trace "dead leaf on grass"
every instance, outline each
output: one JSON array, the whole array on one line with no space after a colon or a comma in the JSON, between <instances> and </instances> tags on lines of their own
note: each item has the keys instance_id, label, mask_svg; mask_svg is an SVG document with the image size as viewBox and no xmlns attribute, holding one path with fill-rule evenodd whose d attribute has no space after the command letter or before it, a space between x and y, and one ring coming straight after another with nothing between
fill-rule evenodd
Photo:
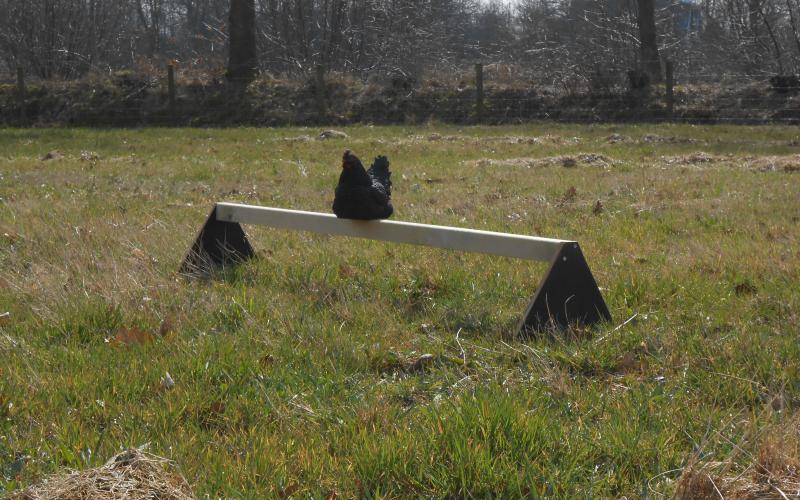
<instances>
[{"instance_id":1,"label":"dead leaf on grass","mask_svg":"<svg viewBox=\"0 0 800 500\"><path fill-rule=\"evenodd\" d=\"M624 354L617 359L615 370L617 373L624 374L636 373L643 372L648 366L647 360L634 351L631 351Z\"/></svg>"},{"instance_id":2,"label":"dead leaf on grass","mask_svg":"<svg viewBox=\"0 0 800 500\"><path fill-rule=\"evenodd\" d=\"M122 328L117 331L112 340L113 344L120 345L130 346L137 345L141 345L155 341L155 335L151 333L136 327L130 328Z\"/></svg>"},{"instance_id":3,"label":"dead leaf on grass","mask_svg":"<svg viewBox=\"0 0 800 500\"><path fill-rule=\"evenodd\" d=\"M219 416L225 412L226 406L224 402L217 400L212 403L209 409L209 411L212 415Z\"/></svg>"},{"instance_id":4,"label":"dead leaf on grass","mask_svg":"<svg viewBox=\"0 0 800 500\"><path fill-rule=\"evenodd\" d=\"M20 238L19 234L12 231L8 232L4 232L2 236L5 239L10 243L13 244L17 242Z\"/></svg>"},{"instance_id":5,"label":"dead leaf on grass","mask_svg":"<svg viewBox=\"0 0 800 500\"><path fill-rule=\"evenodd\" d=\"M159 329L159 333L161 337L165 337L170 336L175 333L175 318L173 314L168 314L162 321Z\"/></svg>"},{"instance_id":6,"label":"dead leaf on grass","mask_svg":"<svg viewBox=\"0 0 800 500\"><path fill-rule=\"evenodd\" d=\"M432 354L423 354L416 360L407 367L407 371L412 372L417 372L422 371L432 364L435 358Z\"/></svg>"},{"instance_id":7,"label":"dead leaf on grass","mask_svg":"<svg viewBox=\"0 0 800 500\"><path fill-rule=\"evenodd\" d=\"M343 278L350 279L354 278L357 274L352 267L345 263L340 263L338 268L339 276Z\"/></svg>"},{"instance_id":8,"label":"dead leaf on grass","mask_svg":"<svg viewBox=\"0 0 800 500\"><path fill-rule=\"evenodd\" d=\"M263 368L267 367L272 365L274 361L274 357L270 354L266 354L259 359L259 365Z\"/></svg>"},{"instance_id":9,"label":"dead leaf on grass","mask_svg":"<svg viewBox=\"0 0 800 500\"><path fill-rule=\"evenodd\" d=\"M227 407L224 402L220 400L216 400L207 408L203 409L198 418L200 423L204 427L211 427L220 423Z\"/></svg>"},{"instance_id":10,"label":"dead leaf on grass","mask_svg":"<svg viewBox=\"0 0 800 500\"><path fill-rule=\"evenodd\" d=\"M757 287L753 283L748 280L743 281L738 283L734 286L734 291L737 296L749 295L757 293Z\"/></svg>"},{"instance_id":11,"label":"dead leaf on grass","mask_svg":"<svg viewBox=\"0 0 800 500\"><path fill-rule=\"evenodd\" d=\"M283 499L292 497L301 487L298 483L292 483L281 491L279 496Z\"/></svg>"},{"instance_id":12,"label":"dead leaf on grass","mask_svg":"<svg viewBox=\"0 0 800 500\"><path fill-rule=\"evenodd\" d=\"M574 202L577 197L577 190L574 186L570 186L560 199L558 204L563 205Z\"/></svg>"}]
</instances>

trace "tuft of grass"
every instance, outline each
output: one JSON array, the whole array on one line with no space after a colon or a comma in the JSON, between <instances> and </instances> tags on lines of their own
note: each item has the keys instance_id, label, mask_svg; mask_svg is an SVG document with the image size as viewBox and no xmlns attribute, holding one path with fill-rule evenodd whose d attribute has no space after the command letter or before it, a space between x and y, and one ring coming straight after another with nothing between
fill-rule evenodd
<instances>
[{"instance_id":1,"label":"tuft of grass","mask_svg":"<svg viewBox=\"0 0 800 500\"><path fill-rule=\"evenodd\" d=\"M0 495L28 486L60 470L98 467L124 449L150 443L151 452L177 462L198 496L347 496L662 497L694 489L697 470L713 478L747 477L757 464L788 485L797 456L793 440L800 399L798 204L798 132L790 127L591 125L532 124L512 127L344 127L347 137L320 141L317 129L8 129L0 138ZM185 280L175 271L213 203L221 200L329 212L341 151L347 147L367 158L386 153L392 162L396 219L579 240L615 320L610 325L519 339L513 329L546 268L509 259L252 227L246 228L259 257L204 280ZM41 160L49 151L60 151L63 159Z\"/></svg>"}]
</instances>

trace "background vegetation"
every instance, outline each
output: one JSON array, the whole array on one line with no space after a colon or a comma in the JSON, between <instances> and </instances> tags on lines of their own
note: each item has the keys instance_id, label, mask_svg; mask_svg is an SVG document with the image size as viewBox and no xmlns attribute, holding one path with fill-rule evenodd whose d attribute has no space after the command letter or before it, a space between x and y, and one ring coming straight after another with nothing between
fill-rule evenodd
<instances>
[{"instance_id":1,"label":"background vegetation","mask_svg":"<svg viewBox=\"0 0 800 500\"><path fill-rule=\"evenodd\" d=\"M85 0L72 2L0 0L0 93L0 123L7 125L140 125L169 124L240 125L421 123L433 118L452 123L516 123L534 120L602 121L779 122L795 122L800 114L800 47L795 0L597 0L490 2L475 0L381 0L377 1L309 0ZM472 68L477 64L486 68L484 90ZM485 107L477 96L486 94Z\"/></svg>"},{"instance_id":2,"label":"background vegetation","mask_svg":"<svg viewBox=\"0 0 800 500\"><path fill-rule=\"evenodd\" d=\"M796 124L800 122L800 89L776 89L767 79L743 85L739 82L674 86L674 106L670 109L663 85L634 90L626 85L613 85L589 89L559 85L547 85L528 80L504 66L490 65L484 68L483 106L478 105L474 70L416 82L403 79L366 83L347 75L327 74L321 85L314 79L283 79L260 77L245 87L234 92L224 81L190 80L185 74L177 78L174 102L170 99L165 71L148 75L123 72L76 81L28 83L23 108L16 85L0 85L0 124L47 126L222 126L241 125L264 126L372 124L425 124L432 121L456 124L516 124L539 120L588 123L595 122L657 122L670 121L694 123L773 123Z\"/></svg>"},{"instance_id":3,"label":"background vegetation","mask_svg":"<svg viewBox=\"0 0 800 500\"><path fill-rule=\"evenodd\" d=\"M227 66L231 5L244 6L254 12L254 24L260 69L274 75L307 74L318 64L365 79L389 75L428 77L478 62L517 64L544 83L624 77L625 72L649 64L639 45L654 42L655 55L676 61L678 74L688 79L717 80L725 76L797 74L800 55L796 0L520 0L512 2L465 0L95 0L60 2L53 0L0 0L0 63L11 75L20 64L28 73L45 79L81 77L93 72L128 69L170 61L185 69L207 70Z\"/></svg>"}]
</instances>

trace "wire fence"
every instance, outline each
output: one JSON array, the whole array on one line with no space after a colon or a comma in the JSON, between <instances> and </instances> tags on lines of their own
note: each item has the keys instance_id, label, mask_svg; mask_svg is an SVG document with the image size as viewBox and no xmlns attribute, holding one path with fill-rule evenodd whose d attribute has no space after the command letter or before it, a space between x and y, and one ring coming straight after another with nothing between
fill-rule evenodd
<instances>
[{"instance_id":1,"label":"wire fence","mask_svg":"<svg viewBox=\"0 0 800 500\"><path fill-rule=\"evenodd\" d=\"M379 124L441 122L471 124L496 124L548 120L582 122L680 121L698 123L800 123L800 81L794 77L766 77L762 75L675 74L668 62L664 82L641 81L635 74L619 74L614 78L597 79L568 76L538 80L500 71L491 65L477 64L461 72L418 80L398 77L362 78L330 72L321 67L305 77L285 78L261 77L247 86L231 85L222 80L187 78L171 66L164 67L162 74L138 74L122 72L74 81L46 81L19 74L0 80L0 124L14 126L48 125L113 126L310 125L364 123Z\"/></svg>"}]
</instances>

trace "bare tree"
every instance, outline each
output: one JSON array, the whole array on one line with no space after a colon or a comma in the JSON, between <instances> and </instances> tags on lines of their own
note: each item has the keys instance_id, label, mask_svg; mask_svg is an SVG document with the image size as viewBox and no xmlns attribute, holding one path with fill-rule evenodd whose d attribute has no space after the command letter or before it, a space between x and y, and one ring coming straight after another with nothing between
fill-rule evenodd
<instances>
[{"instance_id":1,"label":"bare tree","mask_svg":"<svg viewBox=\"0 0 800 500\"><path fill-rule=\"evenodd\" d=\"M11 70L18 65L43 78L77 78L91 71L138 67L160 67L165 59L210 70L209 76L225 65L232 81L250 81L260 68L273 73L306 75L316 63L366 79L376 75L400 75L447 74L457 68L471 67L474 62L509 63L540 82L590 84L612 80L634 66L645 70L653 82L661 79L660 55L675 60L681 77L717 78L723 75L766 76L797 73L800 69L800 6L793 0L520 0L513 7L495 0L319 0L0 0L0 64Z\"/></svg>"},{"instance_id":2,"label":"bare tree","mask_svg":"<svg viewBox=\"0 0 800 500\"><path fill-rule=\"evenodd\" d=\"M124 41L130 34L125 20L131 17L127 3L104 0L89 0L78 2L65 2L54 0L34 0L23 2L16 0L0 0L0 58L9 68L19 65L26 67L29 73L44 78L67 78L78 77L91 70L115 64L130 64L130 59L125 60Z\"/></svg>"}]
</instances>

